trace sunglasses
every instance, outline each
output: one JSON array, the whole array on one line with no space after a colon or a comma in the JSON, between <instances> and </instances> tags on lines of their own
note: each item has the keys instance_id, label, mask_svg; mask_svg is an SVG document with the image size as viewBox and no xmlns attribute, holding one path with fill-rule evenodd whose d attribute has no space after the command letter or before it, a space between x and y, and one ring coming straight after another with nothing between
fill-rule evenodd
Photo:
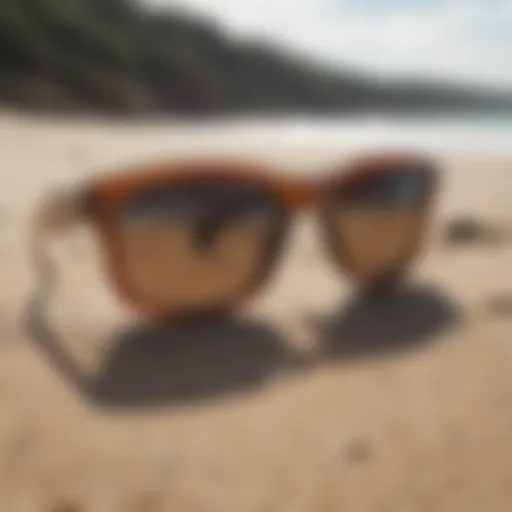
<instances>
[{"instance_id":1,"label":"sunglasses","mask_svg":"<svg viewBox=\"0 0 512 512\"><path fill-rule=\"evenodd\" d=\"M319 180L285 177L274 169L253 163L228 159L207 160L193 159L141 166L93 179L78 189L43 200L36 221L36 253L40 268L44 267L41 257L41 236L69 227L76 222L85 222L94 228L103 250L107 267L118 294L146 317L165 322L192 315L229 313L254 294L272 273L284 245L292 218L298 212L314 208L327 250L335 266L344 273L365 293L385 293L399 286L411 262L418 256L423 244L438 180L437 165L429 159L418 155L386 153L369 155L356 159Z\"/></svg>"}]
</instances>

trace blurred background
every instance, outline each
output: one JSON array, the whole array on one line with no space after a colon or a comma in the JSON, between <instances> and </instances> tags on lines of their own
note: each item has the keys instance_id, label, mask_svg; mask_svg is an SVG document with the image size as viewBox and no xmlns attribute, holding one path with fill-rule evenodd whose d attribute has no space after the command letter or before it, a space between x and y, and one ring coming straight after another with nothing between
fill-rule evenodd
<instances>
[{"instance_id":1,"label":"blurred background","mask_svg":"<svg viewBox=\"0 0 512 512\"><path fill-rule=\"evenodd\" d=\"M290 113L355 114L370 112L399 114L431 111L492 110L496 113L512 110L512 73L509 69L512 7L507 0L309 0L273 2L266 0L22 0L0 0L0 100L2 104L55 112L96 112L120 115L201 116L259 113L281 115Z\"/></svg>"}]
</instances>

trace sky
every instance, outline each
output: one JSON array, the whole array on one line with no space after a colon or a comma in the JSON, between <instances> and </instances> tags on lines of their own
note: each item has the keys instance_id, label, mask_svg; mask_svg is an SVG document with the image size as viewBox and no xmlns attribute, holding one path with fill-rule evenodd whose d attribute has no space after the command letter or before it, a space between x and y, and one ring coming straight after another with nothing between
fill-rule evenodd
<instances>
[{"instance_id":1,"label":"sky","mask_svg":"<svg viewBox=\"0 0 512 512\"><path fill-rule=\"evenodd\" d=\"M237 38L257 38L273 42L344 68L350 67L373 73L381 77L434 77L512 90L512 0L138 0L150 7L170 7L188 11L220 22L230 36Z\"/></svg>"}]
</instances>

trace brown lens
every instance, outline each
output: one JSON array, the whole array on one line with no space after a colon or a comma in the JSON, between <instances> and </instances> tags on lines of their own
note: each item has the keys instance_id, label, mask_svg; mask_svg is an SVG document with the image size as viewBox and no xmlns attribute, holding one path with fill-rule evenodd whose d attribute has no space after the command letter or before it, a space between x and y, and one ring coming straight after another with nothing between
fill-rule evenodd
<instances>
[{"instance_id":1,"label":"brown lens","mask_svg":"<svg viewBox=\"0 0 512 512\"><path fill-rule=\"evenodd\" d=\"M363 174L359 177L352 176L334 188L329 200L327 221L333 250L338 261L359 281L365 284L371 284L401 271L413 257L421 243L424 231L428 201L431 189L431 176L427 169L410 168Z\"/></svg>"},{"instance_id":2,"label":"brown lens","mask_svg":"<svg viewBox=\"0 0 512 512\"><path fill-rule=\"evenodd\" d=\"M208 310L225 306L263 278L274 256L281 233L283 214L275 200L263 189L243 183L218 181L198 181L156 188L136 194L123 208L120 234L125 260L124 265L129 285L145 300L166 308L182 310Z\"/></svg>"}]
</instances>

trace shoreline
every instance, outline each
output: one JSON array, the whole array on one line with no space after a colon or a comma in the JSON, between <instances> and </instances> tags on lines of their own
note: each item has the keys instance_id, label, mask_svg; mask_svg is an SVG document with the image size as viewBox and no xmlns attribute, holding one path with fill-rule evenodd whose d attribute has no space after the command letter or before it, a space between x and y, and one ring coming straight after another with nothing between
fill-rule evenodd
<instances>
[{"instance_id":1,"label":"shoreline","mask_svg":"<svg viewBox=\"0 0 512 512\"><path fill-rule=\"evenodd\" d=\"M159 137L163 136L176 137L181 144L198 149L213 145L224 146L235 143L259 145L279 149L279 145L306 146L304 150L332 150L332 145L339 144L342 150L359 150L367 147L404 146L419 150L438 152L448 152L472 157L496 155L507 157L512 156L509 140L512 135L512 118L497 131L496 125L490 122L485 127L483 121L491 121L492 117L482 117L434 116L426 121L420 116L416 119L374 115L348 116L290 116L274 117L243 116L232 118L219 117L206 120L187 120L169 117L157 120L137 119L105 119L94 116L73 116L69 117L49 116L0 109L0 127L9 128L10 123L16 127L55 129L99 130L109 133L112 129L129 135L142 129Z\"/></svg>"}]
</instances>

